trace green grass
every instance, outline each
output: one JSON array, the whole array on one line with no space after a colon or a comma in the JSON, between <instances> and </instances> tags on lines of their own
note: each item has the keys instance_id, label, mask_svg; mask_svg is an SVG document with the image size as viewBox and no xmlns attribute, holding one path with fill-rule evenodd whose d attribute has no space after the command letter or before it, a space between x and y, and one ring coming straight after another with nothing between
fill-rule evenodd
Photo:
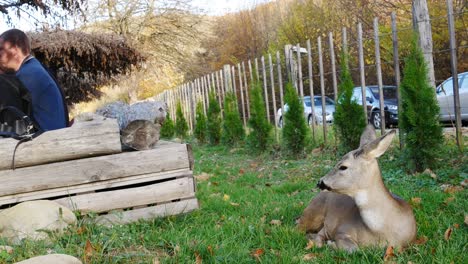
<instances>
[{"instance_id":1,"label":"green grass","mask_svg":"<svg viewBox=\"0 0 468 264\"><path fill-rule=\"evenodd\" d=\"M200 209L189 214L119 226L112 229L86 224L81 221L77 227L71 227L61 236L52 236L52 244L26 241L15 247L11 255L0 253L0 263L9 263L49 252L70 254L90 263L152 263L156 258L162 263L195 263L197 257L207 263L383 263L384 248L368 248L349 254L326 247L306 249L307 241L304 235L295 228L295 220L318 191L315 187L317 180L331 169L339 158L330 146L320 152L310 150L304 159L294 160L284 158L279 152L253 156L240 147L234 149L194 145L195 165L194 176L205 173L211 176L207 181L197 181L197 194L200 204ZM379 160L385 181L390 190L410 202L412 198L421 198L421 202L413 205L418 227L418 237L427 237L427 242L410 246L405 252L395 252L394 263L468 263L467 250L468 234L464 219L467 213L468 197L466 189L450 194L439 188L443 184L459 185L461 181L468 178L468 162L467 153L460 154L450 143L444 149L446 159L440 160L441 167L435 171L436 179L427 174L408 175L402 169L396 144ZM86 258L85 250L88 240L94 248ZM453 231L449 239L444 240L444 232L451 227ZM304 256L312 252L316 257L307 261ZM258 257L252 256L254 252L261 253Z\"/></svg>"}]
</instances>

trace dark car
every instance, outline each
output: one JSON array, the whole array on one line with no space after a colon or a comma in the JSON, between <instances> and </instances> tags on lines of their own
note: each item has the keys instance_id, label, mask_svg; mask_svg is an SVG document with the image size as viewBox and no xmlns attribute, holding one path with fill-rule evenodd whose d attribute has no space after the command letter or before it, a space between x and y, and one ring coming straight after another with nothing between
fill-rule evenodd
<instances>
[{"instance_id":1,"label":"dark car","mask_svg":"<svg viewBox=\"0 0 468 264\"><path fill-rule=\"evenodd\" d=\"M384 106L386 126L394 126L398 124L398 109L397 90L396 86L392 86L384 85L383 88ZM366 97L368 118L369 122L371 122L375 128L380 128L382 119L380 112L379 89L378 85L373 85L369 86L366 86ZM358 104L362 105L362 91L361 87L355 87L353 91L353 98Z\"/></svg>"}]
</instances>

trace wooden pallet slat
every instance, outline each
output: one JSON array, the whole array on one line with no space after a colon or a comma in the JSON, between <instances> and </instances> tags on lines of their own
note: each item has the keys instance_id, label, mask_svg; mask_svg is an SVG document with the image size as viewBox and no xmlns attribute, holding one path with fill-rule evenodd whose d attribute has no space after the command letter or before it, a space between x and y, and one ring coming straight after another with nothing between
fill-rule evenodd
<instances>
[{"instance_id":1,"label":"wooden pallet slat","mask_svg":"<svg viewBox=\"0 0 468 264\"><path fill-rule=\"evenodd\" d=\"M170 202L173 200L189 198L194 197L195 195L193 184L193 178L186 177L141 187L94 193L90 193L81 195L68 197L54 200L60 204L65 206L73 210L77 210L83 213L92 212L99 213L117 209L121 209L165 202Z\"/></svg>"},{"instance_id":2,"label":"wooden pallet slat","mask_svg":"<svg viewBox=\"0 0 468 264\"><path fill-rule=\"evenodd\" d=\"M155 149L144 151L129 152L118 154L49 164L6 171L0 171L0 179L2 183L0 186L0 197L9 195L76 185L95 182L159 172L171 171L190 167L186 145L182 144L177 144L162 150Z\"/></svg>"},{"instance_id":3,"label":"wooden pallet slat","mask_svg":"<svg viewBox=\"0 0 468 264\"><path fill-rule=\"evenodd\" d=\"M191 199L175 202L142 208L126 211L114 212L104 215L99 216L95 219L96 223L104 225L109 226L120 224L125 224L140 220L147 220L159 217L163 217L185 213L198 209L199 206L197 198L191 198Z\"/></svg>"}]
</instances>

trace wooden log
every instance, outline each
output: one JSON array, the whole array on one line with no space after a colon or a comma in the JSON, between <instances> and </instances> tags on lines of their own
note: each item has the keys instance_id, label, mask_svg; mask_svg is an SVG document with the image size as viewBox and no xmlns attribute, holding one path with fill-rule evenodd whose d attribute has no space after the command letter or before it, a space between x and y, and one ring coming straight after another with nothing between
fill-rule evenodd
<instances>
[{"instance_id":1,"label":"wooden log","mask_svg":"<svg viewBox=\"0 0 468 264\"><path fill-rule=\"evenodd\" d=\"M143 151L131 152L62 162L23 168L15 170L0 171L0 196L16 194L83 184L139 175L189 168L191 166L189 158L190 154L186 144L175 144L164 148Z\"/></svg>"},{"instance_id":2,"label":"wooden log","mask_svg":"<svg viewBox=\"0 0 468 264\"><path fill-rule=\"evenodd\" d=\"M129 189L122 189L85 194L58 199L54 201L72 210L77 210L82 213L93 212L98 213L105 212L117 209L124 209L133 207L166 202L170 202L173 200L191 198L195 196L194 185L194 181L193 177L185 177L164 182L152 184L147 186L137 187Z\"/></svg>"},{"instance_id":3,"label":"wooden log","mask_svg":"<svg viewBox=\"0 0 468 264\"><path fill-rule=\"evenodd\" d=\"M95 219L96 223L103 225L109 226L121 224L125 224L140 220L147 220L152 219L158 217L164 217L166 216L187 213L199 208L198 202L196 198L175 202L137 209L127 211L123 211L112 213L105 215L99 216Z\"/></svg>"},{"instance_id":4,"label":"wooden log","mask_svg":"<svg viewBox=\"0 0 468 264\"><path fill-rule=\"evenodd\" d=\"M45 199L75 194L80 194L92 192L105 189L125 186L174 178L181 177L192 177L193 175L192 171L188 169L182 169L178 170L174 170L169 172L163 172L153 173L129 177L113 179L109 180L77 185L56 188L17 194L8 195L0 197L0 205L4 205L13 204L26 201L41 199Z\"/></svg>"},{"instance_id":5,"label":"wooden log","mask_svg":"<svg viewBox=\"0 0 468 264\"><path fill-rule=\"evenodd\" d=\"M15 168L24 167L61 161L118 153L122 152L121 147L118 122L114 119L108 119L102 118L99 120L94 120L75 123L72 127L57 130L47 131L31 141L20 144L17 149L15 155ZM9 138L7 139L0 139L0 170L11 169L14 150L19 141Z\"/></svg>"}]
</instances>

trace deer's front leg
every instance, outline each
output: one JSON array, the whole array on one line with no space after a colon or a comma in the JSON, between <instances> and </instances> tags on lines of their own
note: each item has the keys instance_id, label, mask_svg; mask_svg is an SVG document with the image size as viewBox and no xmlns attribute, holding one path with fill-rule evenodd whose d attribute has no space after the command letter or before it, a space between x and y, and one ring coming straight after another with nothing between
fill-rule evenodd
<instances>
[{"instance_id":1,"label":"deer's front leg","mask_svg":"<svg viewBox=\"0 0 468 264\"><path fill-rule=\"evenodd\" d=\"M323 228L317 233L308 233L306 236L306 238L314 242L315 246L321 248L326 240L326 232L325 228Z\"/></svg>"},{"instance_id":2,"label":"deer's front leg","mask_svg":"<svg viewBox=\"0 0 468 264\"><path fill-rule=\"evenodd\" d=\"M343 233L337 233L337 235L335 237L335 244L336 248L345 250L349 253L351 253L358 249L358 245L352 238L349 234Z\"/></svg>"}]
</instances>

